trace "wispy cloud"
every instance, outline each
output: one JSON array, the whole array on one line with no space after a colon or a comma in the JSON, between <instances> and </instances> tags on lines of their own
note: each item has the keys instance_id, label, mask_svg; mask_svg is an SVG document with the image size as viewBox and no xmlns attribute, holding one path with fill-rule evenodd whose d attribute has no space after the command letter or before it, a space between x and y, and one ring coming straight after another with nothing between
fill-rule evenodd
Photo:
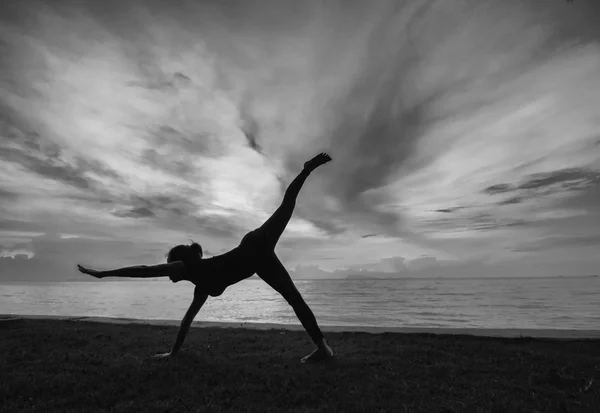
<instances>
[{"instance_id":1,"label":"wispy cloud","mask_svg":"<svg viewBox=\"0 0 600 413\"><path fill-rule=\"evenodd\" d=\"M401 254L407 262L423 255L440 258L498 259L525 252L527 245L571 225L571 239L583 236L580 229L598 226L593 207L600 174L600 51L595 22L598 9L594 2L484 2L476 4L438 0L401 4L396 1L327 3L266 0L248 3L183 2L155 3L128 0L126 8L93 2L55 3L28 1L10 3L0 22L0 190L0 229L75 234L119 240L141 251L150 239L161 240L161 248L193 238L215 252L236 246L243 233L260 225L279 204L283 191L308 157L328 150L335 160L311 176L298 201L296 212L277 252L288 262L331 266L358 265ZM31 241L32 237L0 237L5 256ZM534 247L541 263L545 246ZM521 251L510 242L515 239L524 244ZM55 236L50 242L60 245L66 240Z\"/></svg>"},{"instance_id":2,"label":"wispy cloud","mask_svg":"<svg viewBox=\"0 0 600 413\"><path fill-rule=\"evenodd\" d=\"M600 243L600 235L596 234L591 235L571 236L558 236L543 238L539 240L523 244L515 248L514 251L521 252L528 252L541 251L550 249L569 248L583 247L598 246Z\"/></svg>"}]
</instances>

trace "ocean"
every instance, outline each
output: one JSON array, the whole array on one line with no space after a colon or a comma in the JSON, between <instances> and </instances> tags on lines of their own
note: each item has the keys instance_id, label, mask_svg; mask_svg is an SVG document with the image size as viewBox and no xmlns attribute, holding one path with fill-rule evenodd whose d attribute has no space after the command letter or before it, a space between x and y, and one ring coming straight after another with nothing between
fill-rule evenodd
<instances>
[{"instance_id":1,"label":"ocean","mask_svg":"<svg viewBox=\"0 0 600 413\"><path fill-rule=\"evenodd\" d=\"M562 278L464 279L326 280L300 280L295 282L322 326L478 328L571 329L600 330L600 277L566 277ZM188 307L193 295L193 285L185 282L175 284L163 279L150 281L144 280L97 282L0 283L0 314L118 317L144 319L181 319ZM299 324L292 309L284 299L259 279L249 279L227 289L222 296L209 299L195 320L230 322Z\"/></svg>"}]
</instances>

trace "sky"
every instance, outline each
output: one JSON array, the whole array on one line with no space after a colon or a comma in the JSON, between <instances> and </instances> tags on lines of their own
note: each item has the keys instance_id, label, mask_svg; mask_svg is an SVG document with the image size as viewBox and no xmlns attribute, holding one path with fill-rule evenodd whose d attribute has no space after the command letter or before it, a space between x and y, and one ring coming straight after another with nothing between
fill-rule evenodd
<instances>
[{"instance_id":1,"label":"sky","mask_svg":"<svg viewBox=\"0 0 600 413\"><path fill-rule=\"evenodd\" d=\"M401 277L461 277L586 275L599 273L600 213L600 7L596 0L556 1L517 0L345 1L240 0L208 1L21 1L3 2L0 27L0 280L77 280L76 263L102 269L163 262L170 247L193 240L203 245L207 258L234 249L245 233L261 225L279 205L285 188L309 158L325 150L334 161L313 172L301 191L294 215L276 250L294 278L339 278L355 273Z\"/></svg>"}]
</instances>

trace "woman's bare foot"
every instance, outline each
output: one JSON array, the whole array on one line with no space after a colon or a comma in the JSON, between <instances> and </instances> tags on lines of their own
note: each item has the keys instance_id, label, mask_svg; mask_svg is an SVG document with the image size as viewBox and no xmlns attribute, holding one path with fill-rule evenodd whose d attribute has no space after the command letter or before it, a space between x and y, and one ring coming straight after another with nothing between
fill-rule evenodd
<instances>
[{"instance_id":1,"label":"woman's bare foot","mask_svg":"<svg viewBox=\"0 0 600 413\"><path fill-rule=\"evenodd\" d=\"M332 158L326 153L321 153L305 163L303 168L309 171L312 171L318 167L332 160Z\"/></svg>"},{"instance_id":2,"label":"woman's bare foot","mask_svg":"<svg viewBox=\"0 0 600 413\"><path fill-rule=\"evenodd\" d=\"M333 358L333 352L331 348L327 344L324 339L323 342L310 354L301 359L301 363L310 363L329 360Z\"/></svg>"}]
</instances>

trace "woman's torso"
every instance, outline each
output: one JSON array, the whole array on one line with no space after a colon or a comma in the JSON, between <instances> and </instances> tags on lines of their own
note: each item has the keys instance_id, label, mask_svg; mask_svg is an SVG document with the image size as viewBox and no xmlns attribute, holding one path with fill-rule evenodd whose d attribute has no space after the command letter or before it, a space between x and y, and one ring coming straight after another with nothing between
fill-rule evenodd
<instances>
[{"instance_id":1,"label":"woman's torso","mask_svg":"<svg viewBox=\"0 0 600 413\"><path fill-rule=\"evenodd\" d=\"M252 231L245 236L237 247L223 254L209 258L199 260L197 264L193 266L190 276L192 282L196 285L205 290L207 294L214 296L218 296L222 294L227 287L236 283L253 275L256 271L257 262L260 257L260 235L256 231Z\"/></svg>"}]
</instances>

